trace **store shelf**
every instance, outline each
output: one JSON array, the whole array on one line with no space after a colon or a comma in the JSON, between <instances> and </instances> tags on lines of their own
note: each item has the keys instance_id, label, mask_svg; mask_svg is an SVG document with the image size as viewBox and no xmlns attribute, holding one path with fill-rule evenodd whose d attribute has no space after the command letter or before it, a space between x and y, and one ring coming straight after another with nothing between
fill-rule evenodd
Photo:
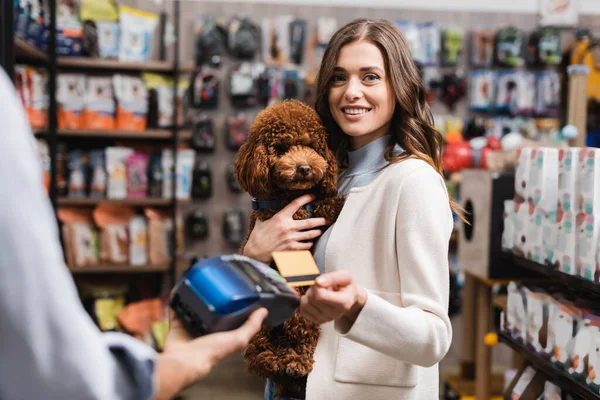
<instances>
[{"instance_id":1,"label":"store shelf","mask_svg":"<svg viewBox=\"0 0 600 400\"><path fill-rule=\"evenodd\" d=\"M23 39L15 36L15 55L17 58L21 58L29 60L48 61L48 56L43 52L35 46Z\"/></svg>"},{"instance_id":2,"label":"store shelf","mask_svg":"<svg viewBox=\"0 0 600 400\"><path fill-rule=\"evenodd\" d=\"M600 394L594 392L584 384L576 380L567 372L560 369L550 362L539 355L532 352L519 342L507 335L500 332L498 335L500 341L519 353L521 356L532 364L534 368L548 375L551 381L561 388L586 400L590 399L600 400Z\"/></svg>"},{"instance_id":3,"label":"store shelf","mask_svg":"<svg viewBox=\"0 0 600 400\"><path fill-rule=\"evenodd\" d=\"M58 57L57 62L59 67L95 70L129 71L142 71L165 72L172 72L174 68L173 64L169 62L158 61L138 62L124 62L116 60L80 57Z\"/></svg>"},{"instance_id":4,"label":"store shelf","mask_svg":"<svg viewBox=\"0 0 600 400\"><path fill-rule=\"evenodd\" d=\"M100 274L119 273L123 274L130 273L158 273L167 271L171 268L169 264L153 265L142 266L124 265L119 265L101 264L99 265L79 267L68 266L69 270L74 274Z\"/></svg>"},{"instance_id":5,"label":"store shelf","mask_svg":"<svg viewBox=\"0 0 600 400\"><path fill-rule=\"evenodd\" d=\"M546 276L557 282L567 286L570 290L583 292L589 295L600 297L600 284L590 281L579 276L570 275L548 266L540 264L512 254L507 255L511 257L514 264Z\"/></svg>"},{"instance_id":6,"label":"store shelf","mask_svg":"<svg viewBox=\"0 0 600 400\"><path fill-rule=\"evenodd\" d=\"M155 139L168 139L173 137L171 129L149 129L142 131L112 130L101 130L79 129L60 129L57 134L61 136L96 137L117 138Z\"/></svg>"},{"instance_id":7,"label":"store shelf","mask_svg":"<svg viewBox=\"0 0 600 400\"><path fill-rule=\"evenodd\" d=\"M171 199L155 198L143 198L121 199L112 199L90 198L77 198L61 197L57 199L58 206L93 206L102 203L136 206L169 206L173 203Z\"/></svg>"}]
</instances>

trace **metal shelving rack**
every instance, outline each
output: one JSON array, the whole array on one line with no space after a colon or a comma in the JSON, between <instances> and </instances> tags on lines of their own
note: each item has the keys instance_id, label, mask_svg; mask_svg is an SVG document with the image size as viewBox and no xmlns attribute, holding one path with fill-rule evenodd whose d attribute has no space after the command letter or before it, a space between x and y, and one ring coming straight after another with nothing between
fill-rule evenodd
<instances>
[{"instance_id":1,"label":"metal shelving rack","mask_svg":"<svg viewBox=\"0 0 600 400\"><path fill-rule=\"evenodd\" d=\"M127 73L148 71L169 74L173 79L173 96L177 95L177 84L181 70L179 59L180 15L180 0L172 0L173 5L172 16L175 36L173 62L163 61L150 61L146 63L126 63L115 60L108 60L80 57L56 57L56 0L48 0L48 50L47 54L14 34L14 2L9 0L0 2L0 64L10 77L14 76L15 60L46 68L48 72L48 92L49 96L48 117L48 126L44 129L34 129L34 134L44 136L48 143L50 155L50 188L49 197L55 209L64 206L93 206L100 203L125 204L140 207L171 207L174 226L171 239L172 247L171 262L167 265L134 267L127 265L101 265L86 267L68 267L73 274L126 274L155 273L166 274L173 284L176 277L177 257L176 241L177 235L177 210L179 203L176 197L176 179L172 179L173 184L172 197L165 199L156 198L120 200L58 197L56 182L56 154L58 139L67 140L74 137L140 140L165 140L170 143L174 156L172 175L176 174L176 151L179 141L191 138L191 132L183 130L175 123L169 129L148 129L142 132L112 130L108 131L83 129L77 130L58 129L57 118L56 85L58 70L86 72L123 72ZM189 72L192 68L184 65L183 70ZM177 121L175 108L173 121Z\"/></svg>"}]
</instances>

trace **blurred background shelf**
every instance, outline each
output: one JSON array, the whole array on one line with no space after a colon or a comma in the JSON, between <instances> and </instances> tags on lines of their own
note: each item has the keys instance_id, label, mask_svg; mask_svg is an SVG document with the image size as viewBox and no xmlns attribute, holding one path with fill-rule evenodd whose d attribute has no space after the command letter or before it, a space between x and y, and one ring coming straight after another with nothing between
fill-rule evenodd
<instances>
[{"instance_id":1,"label":"blurred background shelf","mask_svg":"<svg viewBox=\"0 0 600 400\"><path fill-rule=\"evenodd\" d=\"M59 67L77 69L100 70L127 71L144 71L164 73L172 73L175 67L172 62L164 61L132 62L127 62L110 59L106 59L82 57L57 57L57 63ZM180 65L179 70L182 73L190 73L196 68L191 64L187 65Z\"/></svg>"},{"instance_id":2,"label":"blurred background shelf","mask_svg":"<svg viewBox=\"0 0 600 400\"><path fill-rule=\"evenodd\" d=\"M112 130L75 129L61 129L57 132L59 136L97 137L112 138L126 138L149 139L168 139L173 137L172 131L168 129L149 129L142 131Z\"/></svg>"},{"instance_id":3,"label":"blurred background shelf","mask_svg":"<svg viewBox=\"0 0 600 400\"><path fill-rule=\"evenodd\" d=\"M578 381L567 372L560 369L550 362L539 355L532 352L518 341L499 331L498 335L499 341L510 347L517 352L524 358L533 365L534 368L548 375L552 382L569 393L577 395L586 400L600 400L600 394L592 392L594 391L584 383Z\"/></svg>"},{"instance_id":4,"label":"blurred background shelf","mask_svg":"<svg viewBox=\"0 0 600 400\"><path fill-rule=\"evenodd\" d=\"M169 206L173 203L171 199L155 198L142 198L120 199L89 198L77 198L61 197L57 199L58 206L91 206L103 203L137 206Z\"/></svg>"},{"instance_id":5,"label":"blurred background shelf","mask_svg":"<svg viewBox=\"0 0 600 400\"><path fill-rule=\"evenodd\" d=\"M596 297L600 297L600 284L594 282L586 279L580 276L567 274L552 267L540 264L512 254L507 254L508 257L512 257L512 261L519 266L543 275L566 286L571 290L583 293Z\"/></svg>"},{"instance_id":6,"label":"blurred background shelf","mask_svg":"<svg viewBox=\"0 0 600 400\"><path fill-rule=\"evenodd\" d=\"M22 38L15 37L15 56L25 59L31 60L44 61L48 61L48 56L42 51Z\"/></svg>"},{"instance_id":7,"label":"blurred background shelf","mask_svg":"<svg viewBox=\"0 0 600 400\"><path fill-rule=\"evenodd\" d=\"M152 273L167 272L170 268L170 264L138 266L128 265L117 265L103 264L92 266L76 267L72 266L68 266L68 269L74 274L92 274L107 273L105 274L114 273Z\"/></svg>"}]
</instances>

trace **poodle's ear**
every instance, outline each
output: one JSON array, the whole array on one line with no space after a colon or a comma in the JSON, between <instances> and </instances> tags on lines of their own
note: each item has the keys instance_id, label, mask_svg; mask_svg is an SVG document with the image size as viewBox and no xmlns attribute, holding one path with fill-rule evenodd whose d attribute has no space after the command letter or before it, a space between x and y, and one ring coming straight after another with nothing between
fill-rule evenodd
<instances>
[{"instance_id":1,"label":"poodle's ear","mask_svg":"<svg viewBox=\"0 0 600 400\"><path fill-rule=\"evenodd\" d=\"M327 163L327 169L321 182L321 187L320 191L324 197L329 197L336 196L338 193L337 189L338 173L338 169L337 160L333 153L329 148L324 140L323 141L324 143L322 147L321 155L326 159Z\"/></svg>"},{"instance_id":2,"label":"poodle's ear","mask_svg":"<svg viewBox=\"0 0 600 400\"><path fill-rule=\"evenodd\" d=\"M251 196L256 197L268 192L269 172L269 156L265 147L262 143L248 142L241 146L236 156L234 165L236 178L242 190L249 193Z\"/></svg>"}]
</instances>

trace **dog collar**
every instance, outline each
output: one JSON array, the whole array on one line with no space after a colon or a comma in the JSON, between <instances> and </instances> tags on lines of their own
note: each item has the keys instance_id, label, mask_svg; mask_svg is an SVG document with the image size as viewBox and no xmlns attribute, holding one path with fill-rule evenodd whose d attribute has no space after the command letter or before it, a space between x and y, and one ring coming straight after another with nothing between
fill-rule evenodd
<instances>
[{"instance_id":1,"label":"dog collar","mask_svg":"<svg viewBox=\"0 0 600 400\"><path fill-rule=\"evenodd\" d=\"M281 201L277 200L260 200L253 198L252 201L252 209L255 210L276 209L280 209L283 207ZM303 206L304 209L309 212L308 218L312 218L314 215L314 206L313 201Z\"/></svg>"}]
</instances>

